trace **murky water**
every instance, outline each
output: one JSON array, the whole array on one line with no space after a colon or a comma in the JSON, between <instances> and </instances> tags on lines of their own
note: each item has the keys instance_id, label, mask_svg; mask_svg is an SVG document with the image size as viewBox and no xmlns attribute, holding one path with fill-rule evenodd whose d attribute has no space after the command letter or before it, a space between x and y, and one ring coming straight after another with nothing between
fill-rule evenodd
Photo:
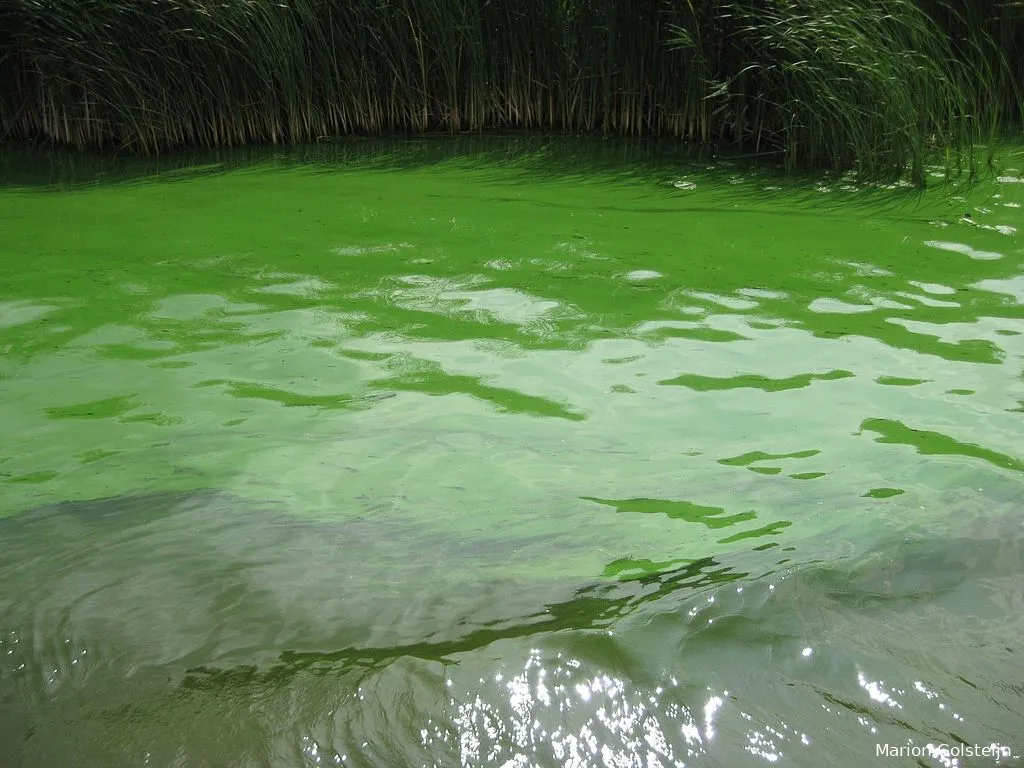
<instances>
[{"instance_id":1,"label":"murky water","mask_svg":"<svg viewBox=\"0 0 1024 768\"><path fill-rule=\"evenodd\" d=\"M0 161L0 764L7 766L497 766L870 765L887 749L891 765L1014 765L1024 750L1024 246L1024 173L1011 162L973 188L941 187L922 197L899 188L856 189L841 180L789 181L720 162L712 169L661 153L567 142L488 142L467 146L438 142L168 159L155 163L6 154Z\"/></svg>"}]
</instances>

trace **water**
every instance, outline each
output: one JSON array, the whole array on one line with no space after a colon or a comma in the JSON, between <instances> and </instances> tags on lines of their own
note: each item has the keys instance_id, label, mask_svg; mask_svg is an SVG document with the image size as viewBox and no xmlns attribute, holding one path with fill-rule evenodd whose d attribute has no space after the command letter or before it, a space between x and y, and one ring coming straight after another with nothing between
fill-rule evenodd
<instances>
[{"instance_id":1,"label":"water","mask_svg":"<svg viewBox=\"0 0 1024 768\"><path fill-rule=\"evenodd\" d=\"M857 187L842 179L781 180L770 172L719 162L710 168L660 150L538 140L465 143L434 141L168 158L158 162L3 154L0 166L0 758L2 766L538 766L945 765L1016 765L1024 746L1024 577L1024 334L1024 188L1011 151L999 172L973 187L943 186L921 197L900 187ZM964 745L997 745L997 756L962 755Z\"/></svg>"}]
</instances>

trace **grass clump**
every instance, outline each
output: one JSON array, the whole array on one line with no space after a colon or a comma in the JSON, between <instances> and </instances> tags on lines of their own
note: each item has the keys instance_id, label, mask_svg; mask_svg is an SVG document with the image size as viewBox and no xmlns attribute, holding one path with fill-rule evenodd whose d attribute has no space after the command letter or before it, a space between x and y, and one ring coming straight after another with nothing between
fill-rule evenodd
<instances>
[{"instance_id":1,"label":"grass clump","mask_svg":"<svg viewBox=\"0 0 1024 768\"><path fill-rule=\"evenodd\" d=\"M295 143L348 134L516 129L675 137L698 143L721 143L781 154L789 165L855 166L872 175L911 171L918 179L931 146L965 150L1019 116L1023 13L1011 1L979 11L972 0L220 0L0 0L0 139L39 139L80 148L115 148L150 154L173 146L233 146L251 143Z\"/></svg>"}]
</instances>

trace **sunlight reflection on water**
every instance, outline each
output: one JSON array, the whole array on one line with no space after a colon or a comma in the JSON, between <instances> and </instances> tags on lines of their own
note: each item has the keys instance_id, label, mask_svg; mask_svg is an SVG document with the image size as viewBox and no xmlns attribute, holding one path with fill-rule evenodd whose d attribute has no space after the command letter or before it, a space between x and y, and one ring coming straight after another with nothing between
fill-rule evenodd
<instances>
[{"instance_id":1,"label":"sunlight reflection on water","mask_svg":"<svg viewBox=\"0 0 1024 768\"><path fill-rule=\"evenodd\" d=\"M714 737L714 716L722 704L722 697L709 695L701 724L672 693L679 684L675 677L651 691L638 690L625 680L606 674L587 674L578 660L559 654L546 665L539 650L533 648L521 671L505 683L506 701L486 701L479 695L467 702L451 701L457 713L453 721L458 738L462 766L499 765L509 768L556 762L565 766L684 766L687 760L704 755L704 742ZM504 682L499 672L494 681ZM424 731L424 746L430 744Z\"/></svg>"}]
</instances>

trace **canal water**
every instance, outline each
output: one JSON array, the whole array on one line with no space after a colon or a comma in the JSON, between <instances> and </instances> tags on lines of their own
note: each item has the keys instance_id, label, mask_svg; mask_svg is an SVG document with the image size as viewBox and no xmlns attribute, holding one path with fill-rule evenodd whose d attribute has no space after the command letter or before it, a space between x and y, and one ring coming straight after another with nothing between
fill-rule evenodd
<instances>
[{"instance_id":1,"label":"canal water","mask_svg":"<svg viewBox=\"0 0 1024 768\"><path fill-rule=\"evenodd\" d=\"M736 159L686 157L659 147L544 139L433 140L133 159L15 152L0 153L0 761L3 766L452 766L652 768L656 766L1015 765L1024 749L1024 346L1024 156L1008 148L975 185L933 177L929 192L826 176L792 179Z\"/></svg>"}]
</instances>

